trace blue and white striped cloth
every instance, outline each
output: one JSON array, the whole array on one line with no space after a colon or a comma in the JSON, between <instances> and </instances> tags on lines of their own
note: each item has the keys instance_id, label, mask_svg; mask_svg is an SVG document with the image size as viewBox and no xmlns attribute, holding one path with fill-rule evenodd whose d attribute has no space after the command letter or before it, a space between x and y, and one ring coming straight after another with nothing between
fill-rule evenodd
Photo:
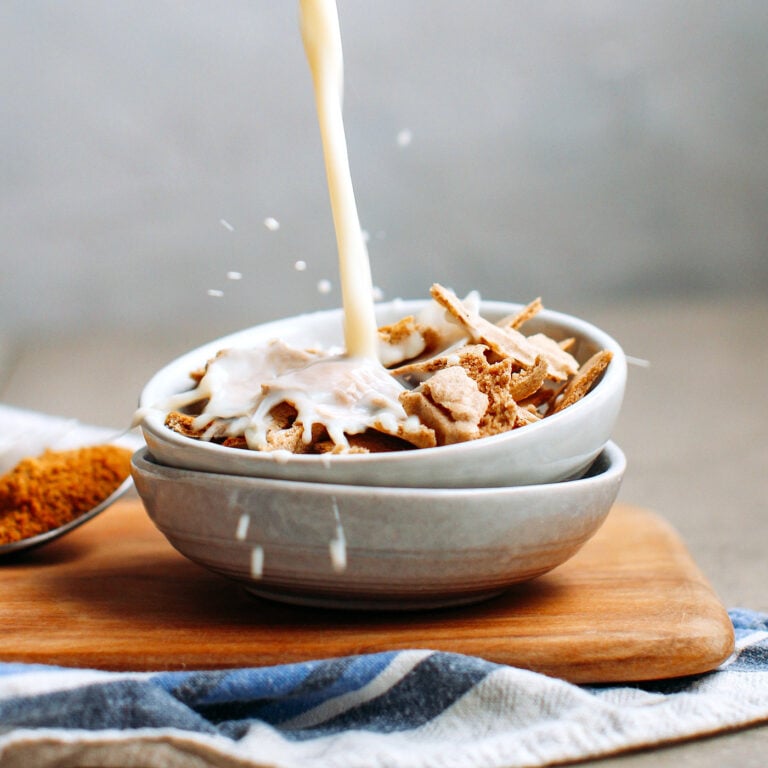
<instances>
[{"instance_id":1,"label":"blue and white striped cloth","mask_svg":"<svg viewBox=\"0 0 768 768\"><path fill-rule=\"evenodd\" d=\"M544 766L711 734L768 720L768 616L744 610L732 610L738 650L729 661L713 673L651 684L585 687L475 658L425 650L401 651L254 669L149 673L119 673L0 663L0 764L5 768L40 768L64 765L157 768L169 766L271 766L282 768L398 766L418 768L437 766Z\"/></svg>"}]
</instances>

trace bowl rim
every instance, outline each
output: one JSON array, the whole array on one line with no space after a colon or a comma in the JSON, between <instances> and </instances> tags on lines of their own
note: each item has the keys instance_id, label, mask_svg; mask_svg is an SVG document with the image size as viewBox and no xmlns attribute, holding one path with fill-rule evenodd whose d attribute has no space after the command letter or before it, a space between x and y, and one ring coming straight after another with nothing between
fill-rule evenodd
<instances>
[{"instance_id":1,"label":"bowl rim","mask_svg":"<svg viewBox=\"0 0 768 768\"><path fill-rule=\"evenodd\" d=\"M168 378L175 376L183 365L190 372L202 361L210 359L216 352L229 346L246 346L248 338L256 334L262 339L269 338L269 331L274 328L275 338L281 329L295 322L310 323L316 318L330 319L336 316L341 320L343 312L340 307L281 318L252 326L207 342L176 357L154 373L142 388L139 399L138 426L166 444L193 450L199 455L203 452L231 457L236 450L239 461L266 465L322 466L350 464L361 467L367 464L396 464L409 459L415 451L409 450L380 453L327 455L292 454L281 451L264 452L230 448L215 443L193 439L164 427L164 411L152 407L153 392ZM594 343L600 348L610 350L613 356L596 387L569 408L525 427L457 444L414 449L421 456L433 456L436 452L449 459L452 453L483 450L499 442L533 440L539 432L595 404L603 395L625 386L627 374L627 360L622 346L604 330L581 318L544 307L533 319L557 325ZM430 305L431 299L395 300L375 305L377 313L398 309L406 316ZM523 308L523 304L490 300L480 300L480 309L483 316L490 314L503 317Z\"/></svg>"},{"instance_id":2,"label":"bowl rim","mask_svg":"<svg viewBox=\"0 0 768 768\"><path fill-rule=\"evenodd\" d=\"M190 480L199 485L208 481L244 484L254 490L263 489L302 492L320 492L325 495L341 497L362 494L391 497L419 496L437 499L442 497L469 498L516 495L523 496L538 495L546 489L547 493L566 493L576 488L585 489L591 485L600 485L620 480L625 473L627 462L624 452L615 442L609 440L591 464L585 475L577 478L549 483L522 485L448 488L375 486L317 482L221 473L168 466L155 460L147 446L137 450L132 457L132 464L137 474L174 481ZM605 462L605 467L590 475L591 468L599 461Z\"/></svg>"}]
</instances>

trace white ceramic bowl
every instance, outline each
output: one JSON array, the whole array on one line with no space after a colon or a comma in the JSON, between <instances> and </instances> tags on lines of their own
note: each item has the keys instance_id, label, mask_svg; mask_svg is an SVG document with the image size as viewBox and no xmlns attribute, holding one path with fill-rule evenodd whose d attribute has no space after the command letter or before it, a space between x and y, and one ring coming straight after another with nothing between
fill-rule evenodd
<instances>
[{"instance_id":1,"label":"white ceramic bowl","mask_svg":"<svg viewBox=\"0 0 768 768\"><path fill-rule=\"evenodd\" d=\"M618 494L626 463L621 450L611 441L582 479L553 484L479 489L384 488L310 483L222 475L167 467L155 462L144 448L133 459L133 481L153 522L179 552L206 568L240 582L257 595L294 603L344 608L409 609L465 604L490 597L516 583L541 575L569 559L599 528Z\"/></svg>"},{"instance_id":2,"label":"white ceramic bowl","mask_svg":"<svg viewBox=\"0 0 768 768\"><path fill-rule=\"evenodd\" d=\"M250 347L277 337L302 347L342 345L342 310L331 310L280 320L248 329L209 343L174 360L150 378L140 397L140 407L147 409L140 425L153 457L169 466L238 475L342 484L410 487L463 488L545 483L577 477L589 466L609 439L623 400L626 377L626 359L620 345L609 335L585 321L545 309L525 326L526 335L541 331L558 340L574 336L577 342L571 351L580 363L602 348L610 350L614 356L601 380L585 398L559 413L510 432L460 444L394 453L328 456L308 455L276 456L270 453L235 449L188 438L165 427L163 413L150 407L192 386L188 375L225 347ZM389 323L423 308L427 301L398 301L376 306L379 324ZM481 302L481 315L495 321L519 309L521 305L496 302Z\"/></svg>"}]
</instances>

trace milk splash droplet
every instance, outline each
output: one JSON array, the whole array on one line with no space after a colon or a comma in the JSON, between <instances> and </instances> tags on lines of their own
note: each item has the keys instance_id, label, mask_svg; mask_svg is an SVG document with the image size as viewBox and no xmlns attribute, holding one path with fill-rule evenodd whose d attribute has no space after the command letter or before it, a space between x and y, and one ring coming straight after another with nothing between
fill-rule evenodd
<instances>
[{"instance_id":1,"label":"milk splash droplet","mask_svg":"<svg viewBox=\"0 0 768 768\"><path fill-rule=\"evenodd\" d=\"M260 579L263 575L264 553L263 548L258 545L253 548L251 554L251 576L255 579Z\"/></svg>"},{"instance_id":2,"label":"milk splash droplet","mask_svg":"<svg viewBox=\"0 0 768 768\"><path fill-rule=\"evenodd\" d=\"M397 142L398 146L403 147L409 146L411 144L413 137L412 131L408 129L404 129L398 132L397 138Z\"/></svg>"},{"instance_id":3,"label":"milk splash droplet","mask_svg":"<svg viewBox=\"0 0 768 768\"><path fill-rule=\"evenodd\" d=\"M238 281L242 279L243 275L240 271L229 271L226 275L227 279L233 281Z\"/></svg>"},{"instance_id":4,"label":"milk splash droplet","mask_svg":"<svg viewBox=\"0 0 768 768\"><path fill-rule=\"evenodd\" d=\"M223 218L219 220L220 225L226 229L231 232L234 232L235 229L234 226L225 219L224 220Z\"/></svg>"},{"instance_id":5,"label":"milk splash droplet","mask_svg":"<svg viewBox=\"0 0 768 768\"><path fill-rule=\"evenodd\" d=\"M306 270L307 268L307 264L305 261L301 260L297 260L294 264L294 269L297 271L302 272Z\"/></svg>"},{"instance_id":6,"label":"milk splash droplet","mask_svg":"<svg viewBox=\"0 0 768 768\"><path fill-rule=\"evenodd\" d=\"M341 521L337 502L335 497L332 498L334 518L336 523L336 534L329 544L329 548L332 566L334 571L338 573L345 572L347 565L347 560L346 541L344 532Z\"/></svg>"},{"instance_id":7,"label":"milk splash droplet","mask_svg":"<svg viewBox=\"0 0 768 768\"><path fill-rule=\"evenodd\" d=\"M264 224L267 229L271 231L277 231L280 227L280 223L274 217L268 217L264 220Z\"/></svg>"},{"instance_id":8,"label":"milk splash droplet","mask_svg":"<svg viewBox=\"0 0 768 768\"><path fill-rule=\"evenodd\" d=\"M239 518L236 532L235 536L238 541L243 541L246 539L249 525L250 523L250 516L244 512Z\"/></svg>"},{"instance_id":9,"label":"milk splash droplet","mask_svg":"<svg viewBox=\"0 0 768 768\"><path fill-rule=\"evenodd\" d=\"M323 279L318 282L317 287L318 292L322 294L329 294L332 290L332 283L329 281L331 280Z\"/></svg>"},{"instance_id":10,"label":"milk splash droplet","mask_svg":"<svg viewBox=\"0 0 768 768\"><path fill-rule=\"evenodd\" d=\"M208 296L216 298L220 298L224 296L224 292L222 290L216 289L210 289L206 292Z\"/></svg>"}]
</instances>

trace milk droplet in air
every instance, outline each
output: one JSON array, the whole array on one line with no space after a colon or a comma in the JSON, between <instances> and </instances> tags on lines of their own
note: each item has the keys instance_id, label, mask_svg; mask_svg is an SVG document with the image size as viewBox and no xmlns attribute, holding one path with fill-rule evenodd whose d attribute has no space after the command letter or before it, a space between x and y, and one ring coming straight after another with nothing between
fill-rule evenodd
<instances>
[{"instance_id":1,"label":"milk droplet in air","mask_svg":"<svg viewBox=\"0 0 768 768\"><path fill-rule=\"evenodd\" d=\"M263 574L264 554L263 547L256 545L258 546L253 547L251 554L251 576L255 579L260 579Z\"/></svg>"},{"instance_id":2,"label":"milk droplet in air","mask_svg":"<svg viewBox=\"0 0 768 768\"><path fill-rule=\"evenodd\" d=\"M244 541L246 537L250 521L250 516L244 512L239 518L236 532L235 536L238 541Z\"/></svg>"},{"instance_id":3,"label":"milk droplet in air","mask_svg":"<svg viewBox=\"0 0 768 768\"><path fill-rule=\"evenodd\" d=\"M374 286L372 292L373 300L376 302L382 301L384 297L384 293L382 289L378 286Z\"/></svg>"},{"instance_id":4,"label":"milk droplet in air","mask_svg":"<svg viewBox=\"0 0 768 768\"><path fill-rule=\"evenodd\" d=\"M397 144L401 147L405 147L411 144L413 137L412 132L408 129L402 129L397 135Z\"/></svg>"},{"instance_id":5,"label":"milk droplet in air","mask_svg":"<svg viewBox=\"0 0 768 768\"><path fill-rule=\"evenodd\" d=\"M307 264L305 261L301 260L297 260L294 264L294 269L297 271L302 272L306 270L307 268Z\"/></svg>"},{"instance_id":6,"label":"milk droplet in air","mask_svg":"<svg viewBox=\"0 0 768 768\"><path fill-rule=\"evenodd\" d=\"M220 298L224 296L224 292L222 290L216 289L210 289L206 292L208 296L216 298Z\"/></svg>"},{"instance_id":7,"label":"milk droplet in air","mask_svg":"<svg viewBox=\"0 0 768 768\"><path fill-rule=\"evenodd\" d=\"M332 285L330 280L325 279L321 279L317 285L317 290L322 294L326 294L330 293L332 289Z\"/></svg>"},{"instance_id":8,"label":"milk droplet in air","mask_svg":"<svg viewBox=\"0 0 768 768\"><path fill-rule=\"evenodd\" d=\"M333 509L336 526L336 535L329 543L329 549L333 570L338 573L345 572L347 565L347 561L346 540L339 513L337 501L334 496L333 501Z\"/></svg>"},{"instance_id":9,"label":"milk droplet in air","mask_svg":"<svg viewBox=\"0 0 768 768\"><path fill-rule=\"evenodd\" d=\"M280 227L280 223L274 217L268 217L264 220L264 224L267 229L271 231L277 231Z\"/></svg>"},{"instance_id":10,"label":"milk droplet in air","mask_svg":"<svg viewBox=\"0 0 768 768\"><path fill-rule=\"evenodd\" d=\"M232 232L235 230L234 226L226 220L222 218L222 219L219 220L220 225L229 231Z\"/></svg>"},{"instance_id":11,"label":"milk droplet in air","mask_svg":"<svg viewBox=\"0 0 768 768\"><path fill-rule=\"evenodd\" d=\"M237 271L229 271L226 275L227 279L232 281L236 281L241 280L243 276L241 272Z\"/></svg>"}]
</instances>

